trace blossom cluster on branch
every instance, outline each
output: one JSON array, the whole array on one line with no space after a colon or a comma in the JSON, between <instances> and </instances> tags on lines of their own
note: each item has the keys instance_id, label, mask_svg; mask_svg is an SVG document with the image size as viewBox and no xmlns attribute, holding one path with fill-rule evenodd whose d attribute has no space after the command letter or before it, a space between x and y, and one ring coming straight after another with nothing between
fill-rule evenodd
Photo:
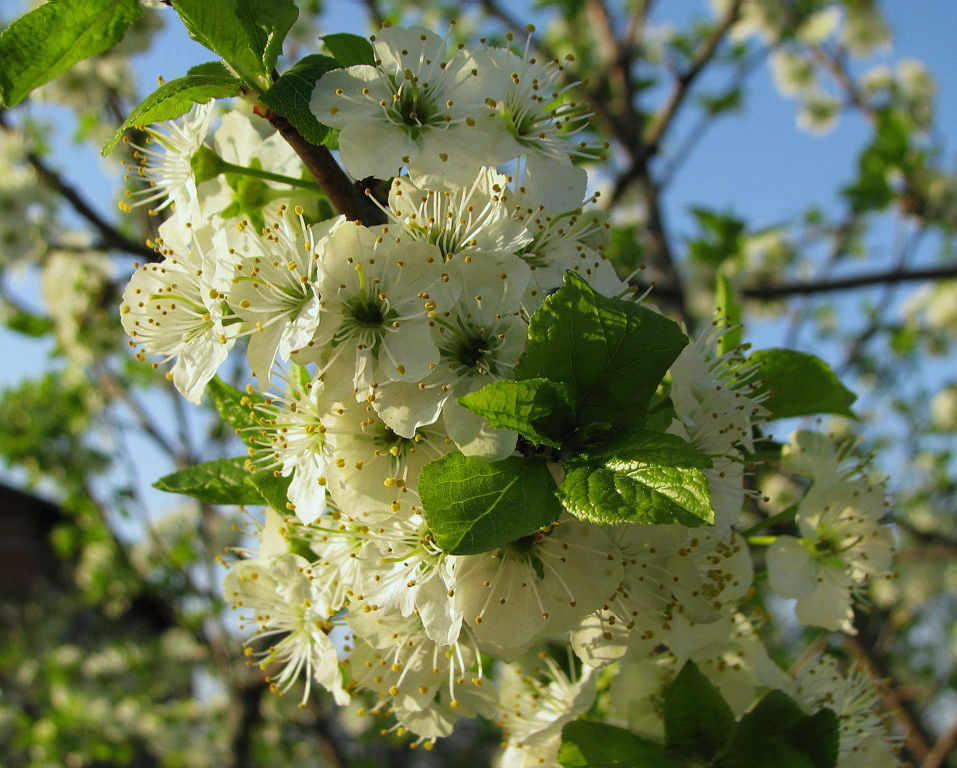
<instances>
[{"instance_id":1,"label":"blossom cluster on branch","mask_svg":"<svg viewBox=\"0 0 957 768\"><path fill-rule=\"evenodd\" d=\"M220 460L164 478L167 489L239 504L269 503L250 545L229 561L224 591L244 619L248 653L278 692L320 684L343 706L355 698L425 745L450 734L458 718L484 717L502 727L504 766L587 765L607 748L654 763L737 765L762 749L781 752L784 765L895 766L894 742L877 710L879 690L863 670L815 657L789 675L768 657L755 596L765 578L773 595L796 600L798 622L853 634L853 609L872 578L889 576L892 542L884 523L885 492L845 450L816 432L799 432L783 447L764 437L765 423L788 416L847 411L846 391L818 359L777 349L748 357L723 317L693 340L630 288L604 257L609 226L588 195L584 158L598 159L601 149L580 140L589 115L562 77L562 62L538 60L528 48L456 47L426 29L386 27L375 35L366 62L344 67L325 63L307 102L315 121L338 132L339 159L355 180L380 180L382 224L338 217L281 134L239 108L217 115L211 104L199 104L181 121L148 129L135 172L150 183L123 204L172 210L154 243L158 258L136 270L123 296L122 322L138 351L172 361L170 376L183 397L198 404L206 391L249 449L246 458ZM800 488L795 503L759 518L751 471L758 460L780 467ZM255 384L242 393L214 377L240 340ZM796 520L799 536L755 534ZM794 390L793 376L807 376L805 397Z\"/></svg>"}]
</instances>

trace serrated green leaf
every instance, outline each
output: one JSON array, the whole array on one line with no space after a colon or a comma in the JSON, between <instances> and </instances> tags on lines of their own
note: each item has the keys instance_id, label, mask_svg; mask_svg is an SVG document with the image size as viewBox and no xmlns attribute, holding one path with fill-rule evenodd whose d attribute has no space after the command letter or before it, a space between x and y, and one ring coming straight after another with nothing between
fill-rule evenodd
<instances>
[{"instance_id":1,"label":"serrated green leaf","mask_svg":"<svg viewBox=\"0 0 957 768\"><path fill-rule=\"evenodd\" d=\"M468 457L456 451L425 465L419 473L418 488L426 521L438 546L449 554L477 554L501 547L556 521L563 510L555 494L555 483L542 457L513 457L491 463Z\"/></svg>"},{"instance_id":2,"label":"serrated green leaf","mask_svg":"<svg viewBox=\"0 0 957 768\"><path fill-rule=\"evenodd\" d=\"M240 504L257 505L263 502L262 496L250 479L251 475L245 466L245 459L240 457L231 459L218 459L177 471L163 477L154 483L153 487L159 490L187 495L204 502L218 504Z\"/></svg>"},{"instance_id":3,"label":"serrated green leaf","mask_svg":"<svg viewBox=\"0 0 957 768\"><path fill-rule=\"evenodd\" d=\"M629 522L648 524L680 523L692 527L714 523L714 516L708 484L702 470L710 466L710 459L675 435L637 430L617 437L599 452L586 453L566 464L566 475L558 490L559 497L567 510L576 517L602 524Z\"/></svg>"},{"instance_id":4,"label":"serrated green leaf","mask_svg":"<svg viewBox=\"0 0 957 768\"><path fill-rule=\"evenodd\" d=\"M725 319L727 329L718 340L717 349L717 354L722 355L740 346L742 342L742 316L740 304L736 300L735 293L730 281L724 273L719 270L716 276L715 305L717 314Z\"/></svg>"},{"instance_id":5,"label":"serrated green leaf","mask_svg":"<svg viewBox=\"0 0 957 768\"><path fill-rule=\"evenodd\" d=\"M271 72L282 50L282 44L289 30L298 18L299 10L293 0L237 0L237 15L246 27L255 49L261 53L262 62L266 72Z\"/></svg>"},{"instance_id":6,"label":"serrated green leaf","mask_svg":"<svg viewBox=\"0 0 957 768\"><path fill-rule=\"evenodd\" d=\"M280 77L261 97L263 103L287 119L305 139L316 145L321 145L327 138L329 129L318 121L310 109L310 101L317 81L326 72L338 67L336 60L327 56L315 54L305 57Z\"/></svg>"},{"instance_id":7,"label":"serrated green leaf","mask_svg":"<svg viewBox=\"0 0 957 768\"><path fill-rule=\"evenodd\" d=\"M266 82L280 52L283 39L298 16L298 11L292 0L172 0L172 4L184 23L190 36L195 40L217 54L252 87L259 88Z\"/></svg>"},{"instance_id":8,"label":"serrated green leaf","mask_svg":"<svg viewBox=\"0 0 957 768\"><path fill-rule=\"evenodd\" d=\"M250 394L235 388L216 376L208 383L205 391L209 394L215 408L222 419L235 429L241 430L258 426L251 407L254 403L263 402L264 398L260 395L255 393Z\"/></svg>"},{"instance_id":9,"label":"serrated green leaf","mask_svg":"<svg viewBox=\"0 0 957 768\"><path fill-rule=\"evenodd\" d=\"M347 33L328 34L321 38L325 46L340 65L346 67L363 64L368 65L374 65L375 59L374 48L367 38Z\"/></svg>"},{"instance_id":10,"label":"serrated green leaf","mask_svg":"<svg viewBox=\"0 0 957 768\"><path fill-rule=\"evenodd\" d=\"M459 398L458 402L471 411L485 418L492 427L509 429L519 433L533 442L558 448L574 427L574 415L568 400L567 388L560 384L545 379L537 378L520 381L503 380L494 382L477 391Z\"/></svg>"},{"instance_id":11,"label":"serrated green leaf","mask_svg":"<svg viewBox=\"0 0 957 768\"><path fill-rule=\"evenodd\" d=\"M186 75L208 75L230 79L235 79L235 75L231 72L227 66L220 61L211 61L195 65L188 70Z\"/></svg>"},{"instance_id":12,"label":"serrated green leaf","mask_svg":"<svg viewBox=\"0 0 957 768\"><path fill-rule=\"evenodd\" d=\"M138 0L50 0L44 4L15 20L0 34L0 95L5 106L13 106L20 102L35 88L49 81L82 60L105 51L120 41L126 30L143 12Z\"/></svg>"},{"instance_id":13,"label":"serrated green leaf","mask_svg":"<svg viewBox=\"0 0 957 768\"><path fill-rule=\"evenodd\" d=\"M559 764L565 768L690 768L690 764L681 759L667 755L663 746L638 736L622 728L605 723L576 720L565 725L562 731L562 743L558 756Z\"/></svg>"},{"instance_id":14,"label":"serrated green leaf","mask_svg":"<svg viewBox=\"0 0 957 768\"><path fill-rule=\"evenodd\" d=\"M813 355L787 349L765 349L754 351L748 361L759 366L756 376L761 382L757 392L768 392L770 396L762 402L762 406L771 412L771 420L828 413L857 418L849 406L856 400L856 395L843 386L827 363Z\"/></svg>"},{"instance_id":15,"label":"serrated green leaf","mask_svg":"<svg viewBox=\"0 0 957 768\"><path fill-rule=\"evenodd\" d=\"M767 694L739 721L725 750L715 764L717 768L833 768L837 765L839 723L832 711L822 710L812 716L805 715L797 704L782 691L774 690Z\"/></svg>"},{"instance_id":16,"label":"serrated green leaf","mask_svg":"<svg viewBox=\"0 0 957 768\"><path fill-rule=\"evenodd\" d=\"M568 272L562 288L548 298L531 318L526 349L516 369L517 379L545 378L565 384L569 391L578 429L587 433L591 427L607 431L612 427L622 429L641 426L646 418L649 404L661 380L688 340L673 321L633 302L604 297L597 293L576 273Z\"/></svg>"},{"instance_id":17,"label":"serrated green leaf","mask_svg":"<svg viewBox=\"0 0 957 768\"><path fill-rule=\"evenodd\" d=\"M261 498L258 503L264 500L275 509L285 514L288 510L288 488L292 479L292 475L285 476L277 475L270 471L259 471L248 474L248 480L260 494Z\"/></svg>"},{"instance_id":18,"label":"serrated green leaf","mask_svg":"<svg viewBox=\"0 0 957 768\"><path fill-rule=\"evenodd\" d=\"M666 692L664 703L665 742L670 753L698 759L709 764L728 741L735 724L734 714L714 684L689 660L685 664Z\"/></svg>"},{"instance_id":19,"label":"serrated green leaf","mask_svg":"<svg viewBox=\"0 0 957 768\"><path fill-rule=\"evenodd\" d=\"M241 84L241 80L209 75L190 75L165 83L147 97L134 109L101 150L101 155L106 156L117 144L126 130L133 126L165 121L177 118L183 115L196 103L205 103L214 98L226 98L236 94Z\"/></svg>"}]
</instances>

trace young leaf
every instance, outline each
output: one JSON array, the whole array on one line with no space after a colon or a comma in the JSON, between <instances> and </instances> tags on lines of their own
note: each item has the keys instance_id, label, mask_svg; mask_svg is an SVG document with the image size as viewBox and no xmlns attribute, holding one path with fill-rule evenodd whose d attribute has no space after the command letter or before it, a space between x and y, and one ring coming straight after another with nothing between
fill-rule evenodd
<instances>
[{"instance_id":1,"label":"young leaf","mask_svg":"<svg viewBox=\"0 0 957 768\"><path fill-rule=\"evenodd\" d=\"M857 418L850 407L856 398L855 394L843 386L827 363L813 355L786 349L766 349L755 351L748 360L760 366L756 377L762 381L759 391L769 391L769 396L761 405L770 411L772 419L778 419L828 413Z\"/></svg>"},{"instance_id":2,"label":"young leaf","mask_svg":"<svg viewBox=\"0 0 957 768\"><path fill-rule=\"evenodd\" d=\"M556 521L563 510L555 494L555 483L543 458L510 457L501 461L489 463L453 452L424 466L419 475L419 492L426 521L438 546L449 554L474 554L489 551L514 541Z\"/></svg>"},{"instance_id":3,"label":"young leaf","mask_svg":"<svg viewBox=\"0 0 957 768\"><path fill-rule=\"evenodd\" d=\"M557 759L563 768L595 768L599 767L638 768L690 768L690 764L679 758L668 756L661 745L638 736L620 727L603 723L578 720L566 724L562 731L562 743Z\"/></svg>"},{"instance_id":4,"label":"young leaf","mask_svg":"<svg viewBox=\"0 0 957 768\"><path fill-rule=\"evenodd\" d=\"M250 406L256 402L261 402L265 399L259 394L249 394L233 387L216 376L207 384L206 391L209 395L220 417L228 424L237 430L257 426L256 421Z\"/></svg>"},{"instance_id":5,"label":"young leaf","mask_svg":"<svg viewBox=\"0 0 957 768\"><path fill-rule=\"evenodd\" d=\"M293 0L172 0L172 5L180 16L192 38L217 54L250 85L258 87L272 71L287 32L298 17L298 11Z\"/></svg>"},{"instance_id":6,"label":"young leaf","mask_svg":"<svg viewBox=\"0 0 957 768\"><path fill-rule=\"evenodd\" d=\"M261 96L261 100L269 107L287 119L305 139L316 145L321 145L330 129L320 123L309 108L310 100L317 81L326 72L338 67L336 60L327 56L314 54L305 57L287 71L267 90Z\"/></svg>"},{"instance_id":7,"label":"young leaf","mask_svg":"<svg viewBox=\"0 0 957 768\"><path fill-rule=\"evenodd\" d=\"M134 109L101 150L101 155L105 156L114 148L129 127L174 119L183 115L196 103L207 103L210 99L231 97L237 93L241 84L240 79L206 75L189 75L167 82L145 99Z\"/></svg>"},{"instance_id":8,"label":"young leaf","mask_svg":"<svg viewBox=\"0 0 957 768\"><path fill-rule=\"evenodd\" d=\"M262 495L250 481L250 473L245 466L245 459L241 457L232 459L218 459L174 472L159 479L153 486L159 490L187 495L204 502L218 504L241 504L258 505L263 503Z\"/></svg>"},{"instance_id":9,"label":"young leaf","mask_svg":"<svg viewBox=\"0 0 957 768\"><path fill-rule=\"evenodd\" d=\"M247 474L248 481L253 485L262 498L254 503L260 503L264 500L275 509L284 513L289 509L287 491L293 476L277 476L271 471L260 471Z\"/></svg>"},{"instance_id":10,"label":"young leaf","mask_svg":"<svg viewBox=\"0 0 957 768\"><path fill-rule=\"evenodd\" d=\"M659 314L632 302L605 297L595 292L577 273L569 272L565 278L565 285L546 300L531 318L527 346L516 370L517 379L545 378L564 383L569 390L578 428L587 433L590 426L607 431L642 426L657 386L688 340L675 323Z\"/></svg>"},{"instance_id":11,"label":"young leaf","mask_svg":"<svg viewBox=\"0 0 957 768\"><path fill-rule=\"evenodd\" d=\"M120 41L126 29L140 16L142 9L138 0L51 0L15 20L0 35L0 95L4 106L11 107L23 100L33 89L51 80L82 60L105 51Z\"/></svg>"},{"instance_id":12,"label":"young leaf","mask_svg":"<svg viewBox=\"0 0 957 768\"><path fill-rule=\"evenodd\" d=\"M293 0L237 0L237 15L246 28L256 50L261 52L263 66L268 74L274 68L278 57L282 52L282 45L287 33L298 18L299 11Z\"/></svg>"},{"instance_id":13,"label":"young leaf","mask_svg":"<svg viewBox=\"0 0 957 768\"><path fill-rule=\"evenodd\" d=\"M558 490L559 497L567 510L576 517L602 524L625 522L656 524L680 523L692 527L714 523L714 515L707 481L701 469L711 467L710 459L677 436L643 430L636 430L616 437L599 451L584 454L566 464L567 473Z\"/></svg>"},{"instance_id":14,"label":"young leaf","mask_svg":"<svg viewBox=\"0 0 957 768\"><path fill-rule=\"evenodd\" d=\"M734 714L718 690L690 659L685 664L667 691L664 702L665 743L670 753L698 759L708 764L728 741L735 724Z\"/></svg>"},{"instance_id":15,"label":"young leaf","mask_svg":"<svg viewBox=\"0 0 957 768\"><path fill-rule=\"evenodd\" d=\"M537 443L559 448L563 439L570 433L574 425L574 416L568 401L567 387L540 377L521 381L502 380L494 382L477 391L461 397L457 400L469 410L485 418L492 427L510 429Z\"/></svg>"},{"instance_id":16,"label":"young leaf","mask_svg":"<svg viewBox=\"0 0 957 768\"><path fill-rule=\"evenodd\" d=\"M195 65L187 71L187 75L210 75L230 79L234 78L233 74L226 65L219 61L211 61Z\"/></svg>"},{"instance_id":17,"label":"young leaf","mask_svg":"<svg viewBox=\"0 0 957 768\"><path fill-rule=\"evenodd\" d=\"M805 715L796 703L782 691L774 690L763 697L753 709L740 719L725 750L715 764L717 768L833 768L837 765L839 732L838 719L832 711L824 709L812 716Z\"/></svg>"},{"instance_id":18,"label":"young leaf","mask_svg":"<svg viewBox=\"0 0 957 768\"><path fill-rule=\"evenodd\" d=\"M356 65L374 65L375 61L374 48L367 38L347 33L336 33L323 36L322 39L326 47L342 68Z\"/></svg>"},{"instance_id":19,"label":"young leaf","mask_svg":"<svg viewBox=\"0 0 957 768\"><path fill-rule=\"evenodd\" d=\"M720 338L717 345L717 354L722 355L740 346L742 342L742 331L741 327L742 317L741 308L735 297L733 288L730 281L722 271L718 271L716 278L715 303L718 315L724 318L728 329Z\"/></svg>"}]
</instances>

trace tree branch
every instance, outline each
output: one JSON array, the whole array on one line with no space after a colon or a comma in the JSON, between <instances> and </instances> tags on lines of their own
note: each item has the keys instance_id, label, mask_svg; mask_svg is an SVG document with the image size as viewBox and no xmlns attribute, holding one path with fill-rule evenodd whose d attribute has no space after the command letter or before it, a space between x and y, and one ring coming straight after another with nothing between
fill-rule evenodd
<instances>
[{"instance_id":1,"label":"tree branch","mask_svg":"<svg viewBox=\"0 0 957 768\"><path fill-rule=\"evenodd\" d=\"M362 194L358 190L335 160L328 149L313 144L304 138L286 118L273 111L260 107L256 111L272 124L298 155L338 211L351 220L358 221L367 226L384 223L385 219L381 211Z\"/></svg>"},{"instance_id":2,"label":"tree branch","mask_svg":"<svg viewBox=\"0 0 957 768\"><path fill-rule=\"evenodd\" d=\"M907 282L953 279L957 278L957 264L937 267L907 269L899 268L886 271L825 280L788 283L773 285L760 285L743 288L742 294L745 298L759 300L773 300L796 295L813 295L843 291L880 285L888 285Z\"/></svg>"}]
</instances>

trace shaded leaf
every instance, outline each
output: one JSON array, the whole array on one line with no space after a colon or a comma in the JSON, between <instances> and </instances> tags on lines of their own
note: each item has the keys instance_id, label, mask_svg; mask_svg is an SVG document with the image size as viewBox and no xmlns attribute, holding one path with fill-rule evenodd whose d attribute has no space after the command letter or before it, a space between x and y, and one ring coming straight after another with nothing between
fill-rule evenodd
<instances>
[{"instance_id":1,"label":"shaded leaf","mask_svg":"<svg viewBox=\"0 0 957 768\"><path fill-rule=\"evenodd\" d=\"M771 419L778 419L828 413L857 418L849 406L856 400L856 395L841 384L829 365L814 355L787 349L766 349L754 351L748 361L760 365L756 377L761 382L756 392L769 392L769 397L760 404L771 412Z\"/></svg>"},{"instance_id":2,"label":"shaded leaf","mask_svg":"<svg viewBox=\"0 0 957 768\"><path fill-rule=\"evenodd\" d=\"M324 73L338 67L336 60L326 56L316 54L305 57L280 77L261 97L263 103L286 118L305 139L316 145L321 145L329 133L329 129L316 119L309 106L313 91L318 80Z\"/></svg>"},{"instance_id":3,"label":"shaded leaf","mask_svg":"<svg viewBox=\"0 0 957 768\"><path fill-rule=\"evenodd\" d=\"M562 288L548 298L531 318L526 349L516 369L517 379L545 378L566 384L576 416L576 427L587 433L590 427L606 431L640 426L644 423L650 402L660 382L688 340L673 321L633 302L605 297L597 293L576 273L568 272Z\"/></svg>"}]
</instances>

